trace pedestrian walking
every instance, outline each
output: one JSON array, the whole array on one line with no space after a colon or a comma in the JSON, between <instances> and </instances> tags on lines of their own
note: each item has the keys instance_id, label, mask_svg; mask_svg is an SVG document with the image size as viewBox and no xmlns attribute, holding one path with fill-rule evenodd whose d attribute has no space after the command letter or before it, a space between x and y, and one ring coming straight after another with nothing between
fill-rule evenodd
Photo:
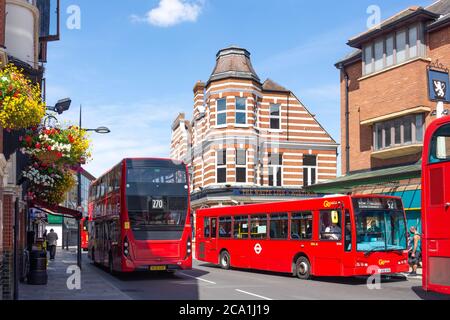
<instances>
[{"instance_id":1,"label":"pedestrian walking","mask_svg":"<svg viewBox=\"0 0 450 320\"><path fill-rule=\"evenodd\" d=\"M47 230L45 229L42 236L43 242L43 247L44 251L46 251L47 253L48 247L47 232Z\"/></svg>"},{"instance_id":2,"label":"pedestrian walking","mask_svg":"<svg viewBox=\"0 0 450 320\"><path fill-rule=\"evenodd\" d=\"M54 229L51 229L49 234L47 236L48 245L50 253L50 260L54 260L55 259L56 249L57 244L58 236L54 231Z\"/></svg>"},{"instance_id":3,"label":"pedestrian walking","mask_svg":"<svg viewBox=\"0 0 450 320\"><path fill-rule=\"evenodd\" d=\"M421 260L421 237L417 230L414 226L410 228L411 237L410 235L408 247L409 248L408 255L409 259L408 259L410 267L412 268L412 270L410 274L412 276L416 276L417 274L417 269L419 264Z\"/></svg>"}]
</instances>

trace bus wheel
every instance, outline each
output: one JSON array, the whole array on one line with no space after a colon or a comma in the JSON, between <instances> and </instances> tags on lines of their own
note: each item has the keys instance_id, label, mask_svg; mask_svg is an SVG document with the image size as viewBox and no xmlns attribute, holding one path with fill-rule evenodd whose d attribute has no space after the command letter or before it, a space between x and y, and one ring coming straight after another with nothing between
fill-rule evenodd
<instances>
[{"instance_id":1,"label":"bus wheel","mask_svg":"<svg viewBox=\"0 0 450 320\"><path fill-rule=\"evenodd\" d=\"M227 252L229 251L222 251L220 255L219 262L222 269L229 270L230 268L230 259L231 261L230 254Z\"/></svg>"},{"instance_id":2,"label":"bus wheel","mask_svg":"<svg viewBox=\"0 0 450 320\"><path fill-rule=\"evenodd\" d=\"M309 261L306 257L302 256L298 258L296 262L296 275L299 279L306 280L310 279L311 277L311 266Z\"/></svg>"}]
</instances>

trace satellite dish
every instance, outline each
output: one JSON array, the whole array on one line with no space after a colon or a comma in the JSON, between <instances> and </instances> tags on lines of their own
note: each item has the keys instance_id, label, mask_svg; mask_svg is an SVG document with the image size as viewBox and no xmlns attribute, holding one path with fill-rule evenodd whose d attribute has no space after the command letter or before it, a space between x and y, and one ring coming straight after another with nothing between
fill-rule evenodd
<instances>
[{"instance_id":1,"label":"satellite dish","mask_svg":"<svg viewBox=\"0 0 450 320\"><path fill-rule=\"evenodd\" d=\"M198 109L200 113L204 113L206 110L205 106L203 105L202 105L198 107Z\"/></svg>"}]
</instances>

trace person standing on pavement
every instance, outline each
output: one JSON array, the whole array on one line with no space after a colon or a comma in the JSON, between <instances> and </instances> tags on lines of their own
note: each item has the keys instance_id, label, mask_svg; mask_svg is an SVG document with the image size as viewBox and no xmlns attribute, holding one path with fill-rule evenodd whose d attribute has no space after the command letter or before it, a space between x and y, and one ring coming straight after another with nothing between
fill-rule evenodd
<instances>
[{"instance_id":1,"label":"person standing on pavement","mask_svg":"<svg viewBox=\"0 0 450 320\"><path fill-rule=\"evenodd\" d=\"M47 238L50 254L50 260L54 260L55 259L56 249L57 244L58 236L54 231L55 230L51 229L49 235L48 233Z\"/></svg>"},{"instance_id":2,"label":"person standing on pavement","mask_svg":"<svg viewBox=\"0 0 450 320\"><path fill-rule=\"evenodd\" d=\"M417 268L420 262L421 256L421 237L419 233L417 231L416 227L412 226L410 230L411 235L409 239L409 265L411 266L412 270L410 274L412 276L416 276L417 274Z\"/></svg>"}]
</instances>

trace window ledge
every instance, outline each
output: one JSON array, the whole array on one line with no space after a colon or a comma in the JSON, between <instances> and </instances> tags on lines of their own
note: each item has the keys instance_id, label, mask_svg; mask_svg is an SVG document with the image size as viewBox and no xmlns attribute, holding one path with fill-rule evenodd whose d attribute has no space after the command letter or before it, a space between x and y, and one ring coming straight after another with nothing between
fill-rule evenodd
<instances>
[{"instance_id":1,"label":"window ledge","mask_svg":"<svg viewBox=\"0 0 450 320\"><path fill-rule=\"evenodd\" d=\"M430 107L423 106L419 106L414 108L408 109L393 113L384 115L379 117L373 118L366 120L360 122L361 125L372 125L378 122L381 122L394 119L397 118L408 115L424 113L428 112L432 112Z\"/></svg>"},{"instance_id":2,"label":"window ledge","mask_svg":"<svg viewBox=\"0 0 450 320\"><path fill-rule=\"evenodd\" d=\"M423 148L423 144L421 143L415 143L417 144L406 145L380 150L372 152L371 157L373 158L380 159L384 160L408 155L416 154L421 152Z\"/></svg>"},{"instance_id":3,"label":"window ledge","mask_svg":"<svg viewBox=\"0 0 450 320\"><path fill-rule=\"evenodd\" d=\"M357 79L358 81L362 81L364 80L378 75L392 70L403 66L417 61L423 61L428 63L433 61L431 59L423 57L417 57L410 60L408 60L399 64L397 64L379 71L365 75Z\"/></svg>"}]
</instances>

